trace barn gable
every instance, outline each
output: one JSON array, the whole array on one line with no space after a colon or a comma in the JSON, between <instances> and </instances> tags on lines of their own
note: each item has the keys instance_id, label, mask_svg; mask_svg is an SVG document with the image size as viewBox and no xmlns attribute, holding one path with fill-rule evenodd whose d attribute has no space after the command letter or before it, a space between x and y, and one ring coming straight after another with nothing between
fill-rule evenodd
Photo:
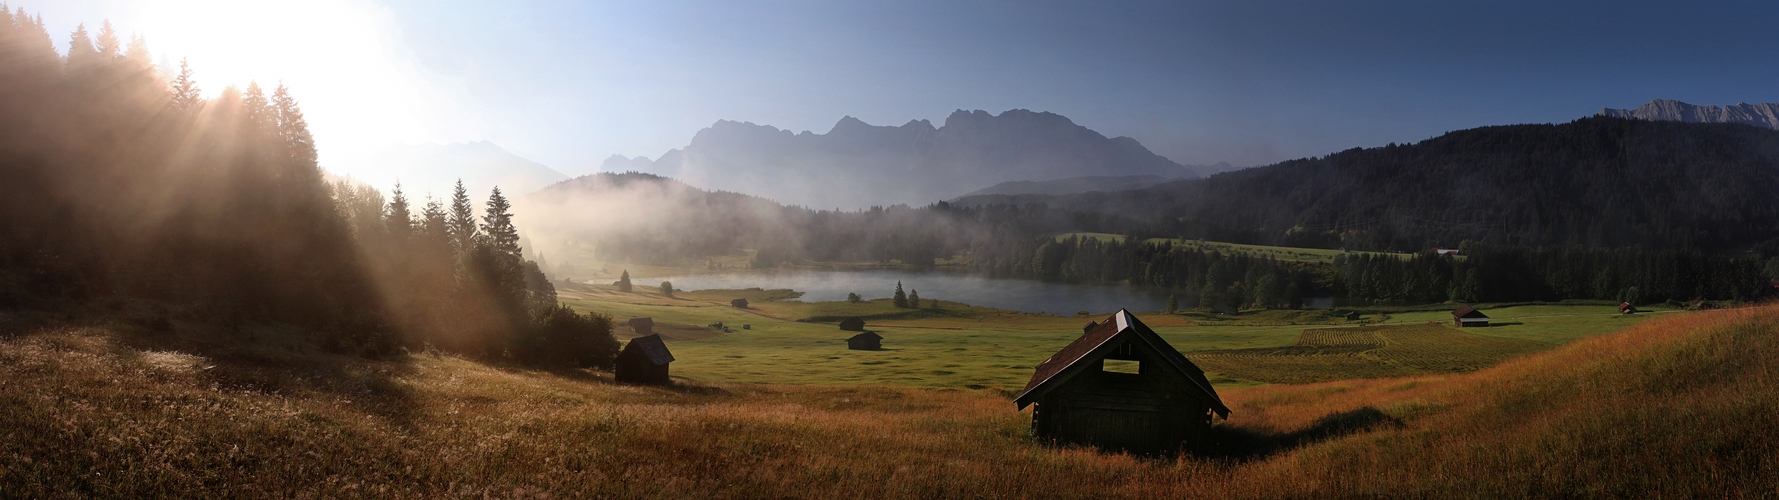
<instances>
[{"instance_id":1,"label":"barn gable","mask_svg":"<svg viewBox=\"0 0 1779 500\"><path fill-rule=\"evenodd\" d=\"M1142 349L1161 361L1161 372L1172 375L1191 393L1200 399L1221 418L1228 419L1229 411L1199 368L1126 310L1120 310L1105 322L1094 326L1083 335L1048 359L1038 365L1032 378L1015 400L1021 409L1041 399L1046 392L1065 383L1071 378L1098 367L1117 350Z\"/></svg>"},{"instance_id":2,"label":"barn gable","mask_svg":"<svg viewBox=\"0 0 1779 500\"><path fill-rule=\"evenodd\" d=\"M649 362L656 365L665 365L675 360L659 335L650 335L630 340L625 350L635 349L641 351Z\"/></svg>"}]
</instances>

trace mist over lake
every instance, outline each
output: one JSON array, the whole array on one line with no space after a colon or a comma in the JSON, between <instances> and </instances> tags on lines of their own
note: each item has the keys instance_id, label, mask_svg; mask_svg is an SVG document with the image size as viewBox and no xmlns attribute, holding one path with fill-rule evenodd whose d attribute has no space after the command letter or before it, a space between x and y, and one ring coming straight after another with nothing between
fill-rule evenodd
<instances>
[{"instance_id":1,"label":"mist over lake","mask_svg":"<svg viewBox=\"0 0 1779 500\"><path fill-rule=\"evenodd\" d=\"M918 291L921 299L963 303L1024 312L1062 314L1085 310L1095 314L1114 312L1121 308L1137 311L1155 311L1165 309L1168 294L1161 292L1124 286L1075 284L1016 279L999 279L958 273L870 270L866 271L799 271L708 274L637 278L638 286L657 284L661 281L671 281L676 289L691 290L760 288L767 289L789 289L805 293L799 300L807 302L845 301L848 293L857 293L866 300L891 297L899 280L906 291Z\"/></svg>"}]
</instances>

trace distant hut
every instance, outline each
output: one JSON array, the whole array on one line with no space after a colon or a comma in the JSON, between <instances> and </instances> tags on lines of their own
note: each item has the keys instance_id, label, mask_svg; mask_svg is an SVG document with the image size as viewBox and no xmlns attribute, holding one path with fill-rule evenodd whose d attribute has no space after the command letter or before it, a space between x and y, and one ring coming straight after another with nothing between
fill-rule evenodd
<instances>
[{"instance_id":1,"label":"distant hut","mask_svg":"<svg viewBox=\"0 0 1779 500\"><path fill-rule=\"evenodd\" d=\"M1060 442L1090 445L1104 449L1146 453L1168 452L1202 440L1210 427L1212 415L1227 419L1229 412L1201 370L1126 310L1121 310L1037 366L1034 375L1015 400L1020 409L1036 404L1032 417L1035 435ZM1134 374L1106 370L1106 360L1134 362Z\"/></svg>"},{"instance_id":2,"label":"distant hut","mask_svg":"<svg viewBox=\"0 0 1779 500\"><path fill-rule=\"evenodd\" d=\"M674 359L659 335L650 335L632 339L616 357L614 377L616 381L627 383L664 384L669 383L669 365Z\"/></svg>"},{"instance_id":3,"label":"distant hut","mask_svg":"<svg viewBox=\"0 0 1779 500\"><path fill-rule=\"evenodd\" d=\"M1637 308L1633 305L1628 302L1622 302L1619 306L1619 311L1623 314L1634 314L1638 312Z\"/></svg>"},{"instance_id":4,"label":"distant hut","mask_svg":"<svg viewBox=\"0 0 1779 500\"><path fill-rule=\"evenodd\" d=\"M882 338L878 333L867 331L847 339L848 349L853 350L881 350L881 342Z\"/></svg>"},{"instance_id":5,"label":"distant hut","mask_svg":"<svg viewBox=\"0 0 1779 500\"><path fill-rule=\"evenodd\" d=\"M1360 320L1360 314L1356 311L1350 311L1345 314L1345 320Z\"/></svg>"},{"instance_id":6,"label":"distant hut","mask_svg":"<svg viewBox=\"0 0 1779 500\"><path fill-rule=\"evenodd\" d=\"M1468 305L1465 305L1451 312L1454 319L1454 324L1459 327L1485 327L1489 326L1489 317Z\"/></svg>"},{"instance_id":7,"label":"distant hut","mask_svg":"<svg viewBox=\"0 0 1779 500\"><path fill-rule=\"evenodd\" d=\"M652 331L654 324L651 317L641 317L629 319L628 324L637 335L651 335L655 332Z\"/></svg>"},{"instance_id":8,"label":"distant hut","mask_svg":"<svg viewBox=\"0 0 1779 500\"><path fill-rule=\"evenodd\" d=\"M856 317L850 317L843 320L839 323L839 329L847 331L864 331L865 322L862 318Z\"/></svg>"},{"instance_id":9,"label":"distant hut","mask_svg":"<svg viewBox=\"0 0 1779 500\"><path fill-rule=\"evenodd\" d=\"M749 303L747 299L743 298L732 299L731 303L732 307L737 308L745 309L749 307Z\"/></svg>"}]
</instances>

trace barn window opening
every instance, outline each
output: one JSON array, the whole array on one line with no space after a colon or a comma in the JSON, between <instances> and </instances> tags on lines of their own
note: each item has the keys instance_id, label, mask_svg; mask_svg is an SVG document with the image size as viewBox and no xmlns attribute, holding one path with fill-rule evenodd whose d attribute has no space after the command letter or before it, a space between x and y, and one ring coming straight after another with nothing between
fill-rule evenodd
<instances>
[{"instance_id":1,"label":"barn window opening","mask_svg":"<svg viewBox=\"0 0 1779 500\"><path fill-rule=\"evenodd\" d=\"M1132 360L1119 360L1107 359L1103 361L1102 370L1106 372L1136 374L1140 374L1140 361Z\"/></svg>"}]
</instances>

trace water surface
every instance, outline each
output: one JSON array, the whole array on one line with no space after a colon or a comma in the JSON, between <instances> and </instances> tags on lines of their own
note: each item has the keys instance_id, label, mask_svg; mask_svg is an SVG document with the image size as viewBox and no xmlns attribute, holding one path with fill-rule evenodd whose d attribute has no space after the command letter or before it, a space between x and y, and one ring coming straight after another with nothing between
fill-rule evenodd
<instances>
[{"instance_id":1,"label":"water surface","mask_svg":"<svg viewBox=\"0 0 1779 500\"><path fill-rule=\"evenodd\" d=\"M848 293L856 293L866 299L892 297L898 280L910 292L918 291L922 301L935 299L1016 311L1058 314L1070 314L1084 310L1094 314L1108 313L1124 307L1133 311L1156 311L1165 309L1168 294L1126 286L1069 284L1015 279L999 279L959 273L901 271L897 270L817 271L812 270L732 273L655 277L635 280L639 286L670 280L676 289L688 290L761 288L766 289L789 289L805 293L799 300L812 302L845 300Z\"/></svg>"}]
</instances>

